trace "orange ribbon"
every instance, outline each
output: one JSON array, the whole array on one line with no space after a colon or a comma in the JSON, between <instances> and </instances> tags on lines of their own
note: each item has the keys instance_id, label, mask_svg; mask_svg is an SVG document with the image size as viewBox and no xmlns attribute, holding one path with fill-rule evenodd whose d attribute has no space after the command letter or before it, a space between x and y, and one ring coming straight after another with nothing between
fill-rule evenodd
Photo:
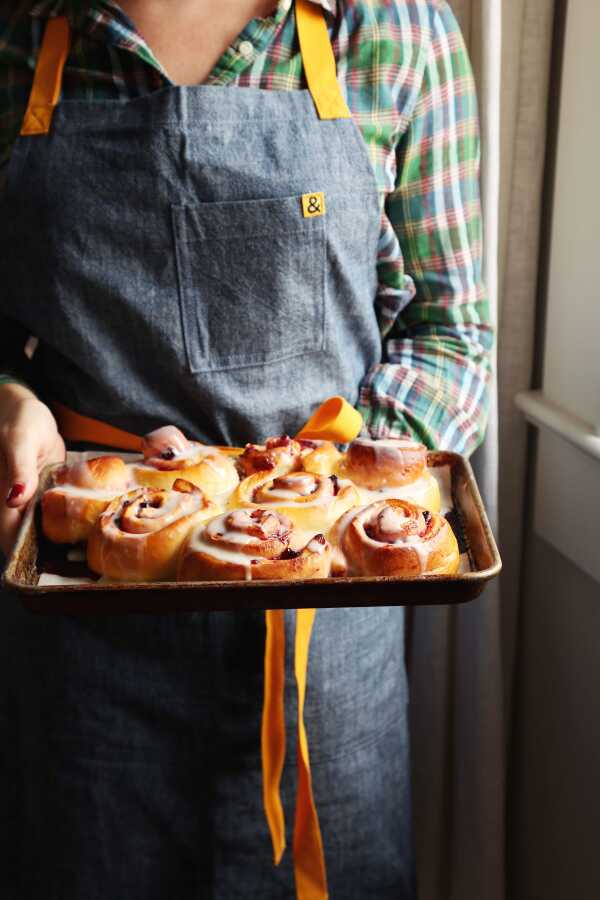
<instances>
[{"instance_id":1,"label":"orange ribbon","mask_svg":"<svg viewBox=\"0 0 600 900\"><path fill-rule=\"evenodd\" d=\"M294 862L297 897L303 900L327 900L328 896L324 853L318 817L313 794L308 745L304 719L309 647L316 609L297 609L296 615L295 658L295 673L298 695L298 779L294 836Z\"/></svg>"},{"instance_id":2,"label":"orange ribbon","mask_svg":"<svg viewBox=\"0 0 600 900\"><path fill-rule=\"evenodd\" d=\"M362 415L355 409L341 396L334 396L323 402L320 406L298 433L295 437L317 440L326 440L341 443L347 443L357 437L362 427Z\"/></svg>"},{"instance_id":3,"label":"orange ribbon","mask_svg":"<svg viewBox=\"0 0 600 900\"><path fill-rule=\"evenodd\" d=\"M60 434L66 441L91 443L128 451L141 452L142 440L141 436L136 435L110 425L101 421L80 414L57 402L51 402L50 406L55 416Z\"/></svg>"},{"instance_id":4,"label":"orange ribbon","mask_svg":"<svg viewBox=\"0 0 600 900\"><path fill-rule=\"evenodd\" d=\"M298 725L297 758L298 775L293 849L296 891L299 900L328 900L326 871L322 839L312 787L308 742L304 720L309 648L316 609L298 609L296 614L295 657L295 674L298 696ZM262 741L263 795L265 812L272 838L275 865L279 864L285 849L285 820L280 794L280 784L285 758L286 743L284 694L285 680L285 614L283 610L266 610L267 634L265 652L265 679L262 727Z\"/></svg>"},{"instance_id":5,"label":"orange ribbon","mask_svg":"<svg viewBox=\"0 0 600 900\"><path fill-rule=\"evenodd\" d=\"M284 698L285 678L285 610L266 610L266 636L264 666L264 691L261 740L263 783L263 803L272 841L275 865L279 864L286 847L284 814L280 794L280 784L285 758L286 743Z\"/></svg>"},{"instance_id":6,"label":"orange ribbon","mask_svg":"<svg viewBox=\"0 0 600 900\"><path fill-rule=\"evenodd\" d=\"M61 435L68 441L94 443L122 450L140 452L142 437L76 412L58 402L51 402L50 405L55 416ZM306 424L301 428L296 437L301 438L325 440L341 443L352 441L360 432L362 425L362 416L343 397L335 396L323 402ZM243 452L243 448L231 447L219 447L219 449L232 455L238 455Z\"/></svg>"},{"instance_id":7,"label":"orange ribbon","mask_svg":"<svg viewBox=\"0 0 600 900\"><path fill-rule=\"evenodd\" d=\"M65 16L57 16L48 20L38 58L28 104L22 124L21 135L26 136L47 134L51 125L52 117L60 96L63 70L70 46L70 28L68 20Z\"/></svg>"}]
</instances>

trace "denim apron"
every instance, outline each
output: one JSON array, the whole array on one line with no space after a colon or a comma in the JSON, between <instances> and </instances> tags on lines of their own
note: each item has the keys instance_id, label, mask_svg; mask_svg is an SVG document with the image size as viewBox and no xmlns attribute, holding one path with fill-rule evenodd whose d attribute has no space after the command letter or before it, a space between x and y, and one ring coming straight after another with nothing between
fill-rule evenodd
<instances>
[{"instance_id":1,"label":"denim apron","mask_svg":"<svg viewBox=\"0 0 600 900\"><path fill-rule=\"evenodd\" d=\"M2 310L40 338L35 360L42 395L136 434L171 421L195 438L227 444L297 430L321 399L336 393L354 402L365 370L381 359L381 341L374 311L380 204L366 147L352 118L320 117L314 92L172 86L133 101L63 101L56 106L48 134L22 135L13 148L0 214ZM4 710L5 796L14 806L8 854L21 897L63 900L197 898L275 900L295 897L289 853L275 869L262 807L260 737L265 632L262 613L106 618L34 618L5 596L5 684L12 686ZM318 611L311 645L305 716L330 895L335 900L410 900L414 898L402 609L366 608ZM284 807L293 810L296 773L290 750L282 782ZM289 734L295 732L296 700L290 676L285 691ZM292 672L293 617L287 617L288 672Z\"/></svg>"}]
</instances>

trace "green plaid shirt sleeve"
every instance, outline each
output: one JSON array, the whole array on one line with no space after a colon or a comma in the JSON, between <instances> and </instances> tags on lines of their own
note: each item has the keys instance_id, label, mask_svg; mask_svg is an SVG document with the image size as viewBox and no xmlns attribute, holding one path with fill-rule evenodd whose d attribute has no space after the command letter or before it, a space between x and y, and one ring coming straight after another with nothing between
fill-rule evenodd
<instances>
[{"instance_id":1,"label":"green plaid shirt sleeve","mask_svg":"<svg viewBox=\"0 0 600 900\"><path fill-rule=\"evenodd\" d=\"M481 274L482 229L479 196L479 138L476 94L470 65L458 25L448 5L441 3L433 13L431 41L424 66L421 84L409 124L397 149L397 177L395 190L387 197L386 212L401 246L406 283L413 283L414 297L394 320L387 335L385 361L371 369L362 384L359 407L372 436L410 434L430 447L445 448L469 454L482 439L487 416L491 350L493 337Z\"/></svg>"}]
</instances>

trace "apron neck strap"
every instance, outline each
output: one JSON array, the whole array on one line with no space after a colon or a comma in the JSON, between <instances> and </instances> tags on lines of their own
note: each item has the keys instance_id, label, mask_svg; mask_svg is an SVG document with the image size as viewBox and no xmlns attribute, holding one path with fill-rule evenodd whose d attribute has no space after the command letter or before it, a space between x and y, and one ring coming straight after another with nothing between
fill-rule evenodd
<instances>
[{"instance_id":1,"label":"apron neck strap","mask_svg":"<svg viewBox=\"0 0 600 900\"><path fill-rule=\"evenodd\" d=\"M48 134L50 127L53 113L60 96L63 70L70 46L70 27L66 16L49 18L45 31L36 66L32 88L20 135L31 135Z\"/></svg>"},{"instance_id":2,"label":"apron neck strap","mask_svg":"<svg viewBox=\"0 0 600 900\"><path fill-rule=\"evenodd\" d=\"M351 118L350 113L337 80L335 59L328 33L323 9L310 0L295 0L296 22L301 55L307 84L320 119ZM65 15L49 18L45 31L36 66L33 84L20 134L25 136L47 134L50 128L54 110L59 101L64 66L70 48L70 25Z\"/></svg>"},{"instance_id":3,"label":"apron neck strap","mask_svg":"<svg viewBox=\"0 0 600 900\"><path fill-rule=\"evenodd\" d=\"M296 22L301 54L307 84L320 119L329 119L350 118L351 114L343 96L337 79L335 58L328 32L323 8L310 0L295 0Z\"/></svg>"}]
</instances>

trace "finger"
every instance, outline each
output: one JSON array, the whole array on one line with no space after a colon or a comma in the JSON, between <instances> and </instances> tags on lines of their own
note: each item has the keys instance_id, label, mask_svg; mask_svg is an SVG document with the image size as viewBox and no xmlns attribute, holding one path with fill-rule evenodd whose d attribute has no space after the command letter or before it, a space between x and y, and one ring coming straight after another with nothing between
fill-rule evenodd
<instances>
[{"instance_id":1,"label":"finger","mask_svg":"<svg viewBox=\"0 0 600 900\"><path fill-rule=\"evenodd\" d=\"M5 467L4 478L6 482L6 504L12 508L23 507L35 493L38 483L38 468L37 464L38 448L36 442L31 440L31 435L28 440L13 432L10 439L5 444L3 451Z\"/></svg>"}]
</instances>

